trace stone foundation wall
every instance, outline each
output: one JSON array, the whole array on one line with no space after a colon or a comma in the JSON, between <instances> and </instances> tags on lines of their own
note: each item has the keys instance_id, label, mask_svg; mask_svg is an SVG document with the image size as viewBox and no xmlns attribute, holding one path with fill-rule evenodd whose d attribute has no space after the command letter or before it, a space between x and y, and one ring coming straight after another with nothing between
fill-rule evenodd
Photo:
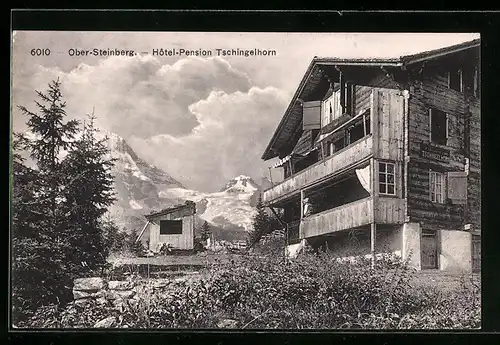
<instances>
[{"instance_id":1,"label":"stone foundation wall","mask_svg":"<svg viewBox=\"0 0 500 345\"><path fill-rule=\"evenodd\" d=\"M132 298L137 294L136 284L132 281L106 281L105 279L97 277L93 277L91 278L79 278L74 280L73 293L74 299L76 304L84 304L94 300L95 302L105 304L108 300L117 301Z\"/></svg>"}]
</instances>

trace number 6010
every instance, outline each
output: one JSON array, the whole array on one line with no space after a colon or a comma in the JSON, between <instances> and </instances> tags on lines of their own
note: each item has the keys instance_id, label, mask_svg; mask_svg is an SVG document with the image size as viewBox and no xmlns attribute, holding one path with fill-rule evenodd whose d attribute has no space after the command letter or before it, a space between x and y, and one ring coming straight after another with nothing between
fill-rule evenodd
<instances>
[{"instance_id":1,"label":"number 6010","mask_svg":"<svg viewBox=\"0 0 500 345\"><path fill-rule=\"evenodd\" d=\"M32 49L31 51L31 55L34 56L49 56L51 53L50 49L46 48L44 49L40 49L40 48L38 49Z\"/></svg>"}]
</instances>

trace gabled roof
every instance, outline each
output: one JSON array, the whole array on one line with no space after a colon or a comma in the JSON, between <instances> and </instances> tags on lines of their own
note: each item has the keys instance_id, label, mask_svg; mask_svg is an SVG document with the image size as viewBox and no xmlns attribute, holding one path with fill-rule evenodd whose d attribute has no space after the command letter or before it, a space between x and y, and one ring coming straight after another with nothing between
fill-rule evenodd
<instances>
[{"instance_id":1,"label":"gabled roof","mask_svg":"<svg viewBox=\"0 0 500 345\"><path fill-rule=\"evenodd\" d=\"M309 65L292 99L271 140L265 150L261 158L267 160L279 156L275 150L275 143L284 131L291 131L284 126L288 123L290 128L295 128L301 122L301 109L299 109L300 98L304 88L311 78L318 78L317 75L321 73L319 66L323 66L327 65L334 66L383 67L393 67L405 69L413 64L441 57L442 56L456 53L467 49L480 47L480 38L473 40L446 47L414 54L388 58L351 58L319 57L315 56Z\"/></svg>"},{"instance_id":2,"label":"gabled roof","mask_svg":"<svg viewBox=\"0 0 500 345\"><path fill-rule=\"evenodd\" d=\"M168 214L178 211L182 209L192 209L194 214L195 212L195 203L191 201L187 201L183 204L175 205L175 206L168 208L166 208L160 211L151 213L144 216L148 220L149 220Z\"/></svg>"}]
</instances>

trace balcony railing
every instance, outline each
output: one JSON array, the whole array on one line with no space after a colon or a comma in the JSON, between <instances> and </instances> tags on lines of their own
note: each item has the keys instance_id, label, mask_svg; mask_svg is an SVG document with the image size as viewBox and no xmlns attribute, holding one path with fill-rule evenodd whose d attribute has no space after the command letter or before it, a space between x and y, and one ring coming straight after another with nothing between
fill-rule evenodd
<instances>
[{"instance_id":1,"label":"balcony railing","mask_svg":"<svg viewBox=\"0 0 500 345\"><path fill-rule=\"evenodd\" d=\"M369 197L359 200L316 214L303 218L300 230L301 238L307 238L357 227L369 224L373 221L373 204L372 197Z\"/></svg>"},{"instance_id":2,"label":"balcony railing","mask_svg":"<svg viewBox=\"0 0 500 345\"><path fill-rule=\"evenodd\" d=\"M370 135L363 138L328 157L324 161L322 160L292 176L286 179L282 182L263 192L262 199L264 203L271 203L280 199L284 199L297 193L303 188L331 175L334 175L367 158L372 155L373 143L373 137Z\"/></svg>"},{"instance_id":3,"label":"balcony railing","mask_svg":"<svg viewBox=\"0 0 500 345\"><path fill-rule=\"evenodd\" d=\"M378 224L400 224L404 223L404 199L391 197L379 197L374 209L373 200L372 196L362 199L303 218L300 228L300 238L307 238L359 227L374 222Z\"/></svg>"}]
</instances>

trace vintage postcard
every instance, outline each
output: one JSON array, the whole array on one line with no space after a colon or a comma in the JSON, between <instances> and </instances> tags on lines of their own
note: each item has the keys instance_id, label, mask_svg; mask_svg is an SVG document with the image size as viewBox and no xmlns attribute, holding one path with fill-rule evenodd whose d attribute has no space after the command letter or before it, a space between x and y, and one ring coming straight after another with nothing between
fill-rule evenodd
<instances>
[{"instance_id":1,"label":"vintage postcard","mask_svg":"<svg viewBox=\"0 0 500 345\"><path fill-rule=\"evenodd\" d=\"M470 33L321 33L12 31L11 116L11 325L17 329L332 329L478 329L481 325L480 251L481 231L480 34Z\"/></svg>"}]
</instances>

